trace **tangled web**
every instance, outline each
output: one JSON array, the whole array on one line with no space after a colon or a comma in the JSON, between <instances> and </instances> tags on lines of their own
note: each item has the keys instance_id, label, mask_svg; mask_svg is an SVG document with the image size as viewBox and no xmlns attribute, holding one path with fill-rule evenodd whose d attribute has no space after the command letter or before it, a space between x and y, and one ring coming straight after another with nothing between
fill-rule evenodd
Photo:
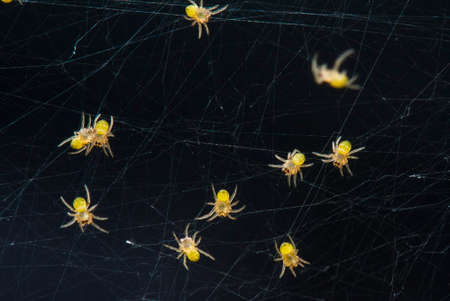
<instances>
[{"instance_id":1,"label":"tangled web","mask_svg":"<svg viewBox=\"0 0 450 301\"><path fill-rule=\"evenodd\" d=\"M1 121L0 193L0 300L443 300L449 297L449 153L450 105L449 60L450 56L449 3L432 8L412 0L350 1L205 1L204 6L229 5L227 10L210 18L210 34L197 39L197 28L183 18L187 1L86 0L43 0L1 5L0 81ZM114 116L114 137L110 138L113 159L97 148L88 155L69 155L69 146L58 148L58 144L79 129L81 114ZM317 53L320 63L331 65L336 57L348 48L356 51L341 67L351 75L358 74L359 90L339 89L316 84L311 72L311 58ZM76 197L85 195L83 184L89 187L96 214L110 219L97 222L109 235L87 225L83 233L76 224L60 230L69 220L61 195L70 203ZM215 262L204 256L197 262L188 262L189 272L165 244L176 245L171 232L181 236L187 224L203 238L199 247L214 256ZM194 219L209 212L213 196L210 186L231 191L238 185L237 199L247 208L236 215L237 220L217 218L210 222ZM331 143L340 135L356 148L365 147L350 164L354 175L340 175L338 169L322 162L312 152L331 153ZM295 149L302 151L311 167L303 170L304 180L294 188L279 169L268 167ZM311 263L279 278L281 268L274 245L288 240L288 234L293 237L300 256Z\"/></svg>"}]
</instances>

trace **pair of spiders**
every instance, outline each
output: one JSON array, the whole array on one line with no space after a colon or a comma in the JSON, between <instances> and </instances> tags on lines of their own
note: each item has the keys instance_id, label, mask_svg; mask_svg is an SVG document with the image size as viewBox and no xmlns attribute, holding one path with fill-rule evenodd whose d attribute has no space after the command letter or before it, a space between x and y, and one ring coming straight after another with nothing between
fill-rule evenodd
<instances>
[{"instance_id":1,"label":"pair of spiders","mask_svg":"<svg viewBox=\"0 0 450 301\"><path fill-rule=\"evenodd\" d=\"M245 205L238 209L233 209L240 201L233 201L237 193L237 185L235 188L231 196L227 190L223 189L216 193L216 191L213 184L211 186L215 202L208 202L205 204L213 206L210 212L202 216L196 218L196 220L202 220L207 219L208 222L213 220L218 217L227 217L233 220L237 219L230 214L238 213L244 210L246 206ZM164 246L179 253L177 259L183 258L183 265L188 270L186 258L187 259L192 262L197 262L200 258L200 254L203 254L213 260L216 260L212 255L198 248L201 238L196 239L199 232L195 232L192 238L188 235L188 231L190 224L188 224L185 229L185 237L180 239L177 236L173 231L174 240L178 243L178 247L174 247L166 244Z\"/></svg>"},{"instance_id":2,"label":"pair of spiders","mask_svg":"<svg viewBox=\"0 0 450 301\"><path fill-rule=\"evenodd\" d=\"M93 124L89 114L89 121L85 127L85 116L82 112L81 125L79 130L74 132L74 135L62 141L58 146L59 147L69 142L70 142L70 147L76 151L68 153L71 154L78 154L84 151L86 156L91 152L94 147L101 147L106 155L113 157L113 153L110 146L109 142L109 138L114 136L111 131L112 131L114 121L112 115L109 123L105 120L99 120L101 114L98 114L95 118Z\"/></svg>"},{"instance_id":3,"label":"pair of spiders","mask_svg":"<svg viewBox=\"0 0 450 301\"><path fill-rule=\"evenodd\" d=\"M313 152L313 154L326 159L320 159L325 163L333 163L333 165L339 169L341 176L343 176L343 167L345 167L351 176L353 174L349 166L349 159L358 159L354 154L366 148L362 147L351 151L352 145L348 140L340 141L342 137L338 137L337 140L332 142L332 153L328 154ZM270 167L279 168L284 172L287 177L288 185L291 186L291 176L295 187L297 184L297 174L301 175L299 180L303 181L302 168L310 167L314 163L304 164L305 160L305 155L295 148L293 151L288 153L287 158L285 159L277 155L274 156L279 160L283 162L283 164L269 164Z\"/></svg>"}]
</instances>

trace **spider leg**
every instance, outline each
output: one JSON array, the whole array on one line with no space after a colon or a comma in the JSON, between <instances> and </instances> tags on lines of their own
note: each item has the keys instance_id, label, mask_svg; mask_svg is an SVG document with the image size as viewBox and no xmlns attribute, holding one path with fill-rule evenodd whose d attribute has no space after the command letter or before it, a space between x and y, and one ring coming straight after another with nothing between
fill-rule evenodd
<instances>
[{"instance_id":1,"label":"spider leg","mask_svg":"<svg viewBox=\"0 0 450 301\"><path fill-rule=\"evenodd\" d=\"M294 276L295 278L296 276L296 274L292 266L289 267L289 268L292 273Z\"/></svg>"},{"instance_id":2,"label":"spider leg","mask_svg":"<svg viewBox=\"0 0 450 301\"><path fill-rule=\"evenodd\" d=\"M180 251L178 248L165 244L163 244L164 247L168 248L177 252L181 252ZM184 253L179 253L182 254Z\"/></svg>"},{"instance_id":3,"label":"spider leg","mask_svg":"<svg viewBox=\"0 0 450 301\"><path fill-rule=\"evenodd\" d=\"M305 260L301 258L299 258L300 262L300 264L303 268L305 266L303 265L301 264L310 264L310 262Z\"/></svg>"},{"instance_id":4,"label":"spider leg","mask_svg":"<svg viewBox=\"0 0 450 301\"><path fill-rule=\"evenodd\" d=\"M288 237L291 243L294 248L295 250L296 248L296 247L295 243L292 238L290 234L288 234Z\"/></svg>"},{"instance_id":5,"label":"spider leg","mask_svg":"<svg viewBox=\"0 0 450 301\"><path fill-rule=\"evenodd\" d=\"M334 161L334 159L322 159L320 160L324 163L329 163Z\"/></svg>"},{"instance_id":6,"label":"spider leg","mask_svg":"<svg viewBox=\"0 0 450 301\"><path fill-rule=\"evenodd\" d=\"M188 237L188 230L190 226L190 223L188 223L185 229L185 237Z\"/></svg>"},{"instance_id":7,"label":"spider leg","mask_svg":"<svg viewBox=\"0 0 450 301\"><path fill-rule=\"evenodd\" d=\"M314 54L311 64L312 72L315 80L317 84L319 84L321 83L319 73L319 68L317 62L318 55L316 54Z\"/></svg>"},{"instance_id":8,"label":"spider leg","mask_svg":"<svg viewBox=\"0 0 450 301\"><path fill-rule=\"evenodd\" d=\"M57 147L60 147L66 143L74 139L76 136L72 136L64 140L59 144L58 145Z\"/></svg>"},{"instance_id":9,"label":"spider leg","mask_svg":"<svg viewBox=\"0 0 450 301\"><path fill-rule=\"evenodd\" d=\"M192 235L192 240L195 242L197 236L199 232L197 232L199 231L195 232L193 236Z\"/></svg>"},{"instance_id":10,"label":"spider leg","mask_svg":"<svg viewBox=\"0 0 450 301\"><path fill-rule=\"evenodd\" d=\"M196 242L195 237L193 239L196 246L199 244L200 244L200 243L202 239L200 236Z\"/></svg>"},{"instance_id":11,"label":"spider leg","mask_svg":"<svg viewBox=\"0 0 450 301\"><path fill-rule=\"evenodd\" d=\"M84 151L84 149L85 151L87 147L86 145L84 146L79 150L71 152L68 153L71 155L73 155L78 154Z\"/></svg>"},{"instance_id":12,"label":"spider leg","mask_svg":"<svg viewBox=\"0 0 450 301\"><path fill-rule=\"evenodd\" d=\"M179 239L174 232L172 233L175 239L179 246L180 244L181 246L181 243Z\"/></svg>"},{"instance_id":13,"label":"spider leg","mask_svg":"<svg viewBox=\"0 0 450 301\"><path fill-rule=\"evenodd\" d=\"M286 162L287 160L275 154L274 156L279 160L283 162Z\"/></svg>"},{"instance_id":14,"label":"spider leg","mask_svg":"<svg viewBox=\"0 0 450 301\"><path fill-rule=\"evenodd\" d=\"M237 191L237 185L236 185L234 190L229 200L230 204L232 202L236 195Z\"/></svg>"},{"instance_id":15,"label":"spider leg","mask_svg":"<svg viewBox=\"0 0 450 301\"><path fill-rule=\"evenodd\" d=\"M350 155L365 149L365 147L360 147L360 148L350 151L349 154Z\"/></svg>"},{"instance_id":16,"label":"spider leg","mask_svg":"<svg viewBox=\"0 0 450 301\"><path fill-rule=\"evenodd\" d=\"M215 211L214 213L207 221L209 222L213 220L218 217L217 213Z\"/></svg>"},{"instance_id":17,"label":"spider leg","mask_svg":"<svg viewBox=\"0 0 450 301\"><path fill-rule=\"evenodd\" d=\"M300 181L303 182L303 174L301 169L299 169Z\"/></svg>"},{"instance_id":18,"label":"spider leg","mask_svg":"<svg viewBox=\"0 0 450 301\"><path fill-rule=\"evenodd\" d=\"M92 217L97 220L108 220L108 217L100 217L92 214Z\"/></svg>"},{"instance_id":19,"label":"spider leg","mask_svg":"<svg viewBox=\"0 0 450 301\"><path fill-rule=\"evenodd\" d=\"M331 154L325 154L314 152L311 153L313 154L320 157L327 158L329 158L333 155Z\"/></svg>"},{"instance_id":20,"label":"spider leg","mask_svg":"<svg viewBox=\"0 0 450 301\"><path fill-rule=\"evenodd\" d=\"M202 254L208 257L213 260L215 260L215 258L213 256L206 252L198 248L196 249Z\"/></svg>"},{"instance_id":21,"label":"spider leg","mask_svg":"<svg viewBox=\"0 0 450 301\"><path fill-rule=\"evenodd\" d=\"M210 34L209 29L206 23L202 24L204 25L207 35L209 35Z\"/></svg>"},{"instance_id":22,"label":"spider leg","mask_svg":"<svg viewBox=\"0 0 450 301\"><path fill-rule=\"evenodd\" d=\"M177 260L181 258L182 255L183 257L184 253L181 251L177 256L176 258Z\"/></svg>"},{"instance_id":23,"label":"spider leg","mask_svg":"<svg viewBox=\"0 0 450 301\"><path fill-rule=\"evenodd\" d=\"M353 175L353 174L349 166L349 164L347 164L345 165L347 170L352 177Z\"/></svg>"},{"instance_id":24,"label":"spider leg","mask_svg":"<svg viewBox=\"0 0 450 301\"><path fill-rule=\"evenodd\" d=\"M102 114L97 114L97 116L95 118L93 124L95 128L95 126L96 124L101 115Z\"/></svg>"},{"instance_id":25,"label":"spider leg","mask_svg":"<svg viewBox=\"0 0 450 301\"><path fill-rule=\"evenodd\" d=\"M275 258L274 260L275 262L283 260L282 259L280 256L279 258Z\"/></svg>"},{"instance_id":26,"label":"spider leg","mask_svg":"<svg viewBox=\"0 0 450 301\"><path fill-rule=\"evenodd\" d=\"M281 279L283 276L285 272L285 266L283 262L282 270L279 277Z\"/></svg>"},{"instance_id":27,"label":"spider leg","mask_svg":"<svg viewBox=\"0 0 450 301\"><path fill-rule=\"evenodd\" d=\"M72 225L76 222L76 219L74 218L69 222L60 226L60 228L64 228L68 227Z\"/></svg>"},{"instance_id":28,"label":"spider leg","mask_svg":"<svg viewBox=\"0 0 450 301\"><path fill-rule=\"evenodd\" d=\"M214 14L213 11L214 10L218 8L219 6L220 5L216 5L206 8L204 8L212 13L210 14Z\"/></svg>"},{"instance_id":29,"label":"spider leg","mask_svg":"<svg viewBox=\"0 0 450 301\"><path fill-rule=\"evenodd\" d=\"M283 165L269 164L268 165L269 167L276 168L283 168L284 166Z\"/></svg>"},{"instance_id":30,"label":"spider leg","mask_svg":"<svg viewBox=\"0 0 450 301\"><path fill-rule=\"evenodd\" d=\"M98 225L96 223L92 222L91 224L96 228L101 231L108 234L110 232L102 228Z\"/></svg>"},{"instance_id":31,"label":"spider leg","mask_svg":"<svg viewBox=\"0 0 450 301\"><path fill-rule=\"evenodd\" d=\"M211 184L211 186L213 193L215 201L217 201L217 193L216 192L213 184ZM210 203L206 203L208 204L212 204ZM211 203L213 204L214 206L214 203Z\"/></svg>"},{"instance_id":32,"label":"spider leg","mask_svg":"<svg viewBox=\"0 0 450 301\"><path fill-rule=\"evenodd\" d=\"M338 57L335 62L333 68L333 70L338 70L341 64L350 56L354 53L354 50L352 49L348 49L350 50L347 50Z\"/></svg>"},{"instance_id":33,"label":"spider leg","mask_svg":"<svg viewBox=\"0 0 450 301\"><path fill-rule=\"evenodd\" d=\"M189 269L186 262L186 256L183 256L183 264L187 271L188 269L189 271Z\"/></svg>"},{"instance_id":34,"label":"spider leg","mask_svg":"<svg viewBox=\"0 0 450 301\"><path fill-rule=\"evenodd\" d=\"M214 208L210 211L210 212L202 216L195 218L195 220L201 220L209 218L213 215L215 211Z\"/></svg>"},{"instance_id":35,"label":"spider leg","mask_svg":"<svg viewBox=\"0 0 450 301\"><path fill-rule=\"evenodd\" d=\"M199 22L198 24L198 28L199 34L198 35L198 39L200 39L202 34L202 26Z\"/></svg>"},{"instance_id":36,"label":"spider leg","mask_svg":"<svg viewBox=\"0 0 450 301\"><path fill-rule=\"evenodd\" d=\"M237 219L229 214L227 215L229 219L230 218L231 220L235 220Z\"/></svg>"},{"instance_id":37,"label":"spider leg","mask_svg":"<svg viewBox=\"0 0 450 301\"><path fill-rule=\"evenodd\" d=\"M349 159L359 159L359 157L353 156L348 156Z\"/></svg>"},{"instance_id":38,"label":"spider leg","mask_svg":"<svg viewBox=\"0 0 450 301\"><path fill-rule=\"evenodd\" d=\"M77 213L76 210L69 205L61 195L60 198L64 205L72 211L72 212Z\"/></svg>"},{"instance_id":39,"label":"spider leg","mask_svg":"<svg viewBox=\"0 0 450 301\"><path fill-rule=\"evenodd\" d=\"M196 7L198 7L196 3L194 1L190 0L188 0L190 3Z\"/></svg>"},{"instance_id":40,"label":"spider leg","mask_svg":"<svg viewBox=\"0 0 450 301\"><path fill-rule=\"evenodd\" d=\"M246 207L244 204L241 208L229 211L232 213L238 213L244 210Z\"/></svg>"},{"instance_id":41,"label":"spider leg","mask_svg":"<svg viewBox=\"0 0 450 301\"><path fill-rule=\"evenodd\" d=\"M305 164L300 167L304 168L309 167L314 165L314 163L308 163L310 164Z\"/></svg>"},{"instance_id":42,"label":"spider leg","mask_svg":"<svg viewBox=\"0 0 450 301\"><path fill-rule=\"evenodd\" d=\"M211 15L215 15L220 13L224 11L228 8L228 5L225 5L225 6L215 11L211 11ZM219 6L218 4L217 7Z\"/></svg>"},{"instance_id":43,"label":"spider leg","mask_svg":"<svg viewBox=\"0 0 450 301\"><path fill-rule=\"evenodd\" d=\"M295 188L297 185L297 174L294 174L293 177L293 184Z\"/></svg>"},{"instance_id":44,"label":"spider leg","mask_svg":"<svg viewBox=\"0 0 450 301\"><path fill-rule=\"evenodd\" d=\"M88 188L86 184L84 184L85 192L86 190L87 202L87 207L88 209L91 202L90 194ZM95 210L95 205L94 208Z\"/></svg>"},{"instance_id":45,"label":"spider leg","mask_svg":"<svg viewBox=\"0 0 450 301\"><path fill-rule=\"evenodd\" d=\"M340 175L343 176L344 176L342 166L338 167L339 169Z\"/></svg>"}]
</instances>

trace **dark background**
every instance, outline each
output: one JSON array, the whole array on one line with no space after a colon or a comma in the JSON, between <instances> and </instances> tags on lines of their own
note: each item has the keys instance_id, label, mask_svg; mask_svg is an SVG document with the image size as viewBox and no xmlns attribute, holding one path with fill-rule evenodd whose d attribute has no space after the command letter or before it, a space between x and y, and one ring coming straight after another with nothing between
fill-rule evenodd
<instances>
[{"instance_id":1,"label":"dark background","mask_svg":"<svg viewBox=\"0 0 450 301\"><path fill-rule=\"evenodd\" d=\"M182 17L187 1L27 1L23 7L16 3L0 5L1 42L0 51L0 300L447 300L449 296L449 178L450 48L449 1L233 1L206 1L205 6L231 4L227 11L210 20L211 35L198 40L196 30ZM68 147L55 147L79 128L81 113L114 117L113 159L107 157L97 148L89 156L68 154ZM319 62L331 65L337 56L350 47L356 51L342 66L350 75L358 74L361 91L337 90L314 82L310 68L311 56L319 52ZM98 215L110 218L97 223L111 232L106 235L89 226L83 234L77 225L62 230L58 227L70 220L59 196L69 201L84 194L83 185L88 184ZM210 223L192 219L211 210L204 202L212 201L211 184L230 190L238 184L238 199L248 207L235 220L217 219ZM204 238L199 247L216 257L215 263L203 256L186 271L172 250L162 247L163 243L175 245L171 232L181 235L187 223ZM318 160L311 152L331 152L331 142L341 135L356 147L366 147L350 165L355 175L341 177L337 169ZM300 149L314 166L304 170L305 181L290 189L283 173L266 165L278 163L273 154L284 156L295 148ZM280 281L281 262L274 262L274 240L280 245L288 233L295 239L301 257L311 262L305 269L297 268L295 279L288 270Z\"/></svg>"}]
</instances>

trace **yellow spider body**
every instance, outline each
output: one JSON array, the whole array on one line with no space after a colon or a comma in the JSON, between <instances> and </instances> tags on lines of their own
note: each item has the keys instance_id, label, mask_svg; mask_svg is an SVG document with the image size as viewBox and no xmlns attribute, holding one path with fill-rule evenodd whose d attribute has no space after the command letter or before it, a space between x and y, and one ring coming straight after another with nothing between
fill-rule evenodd
<instances>
[{"instance_id":1,"label":"yellow spider body","mask_svg":"<svg viewBox=\"0 0 450 301\"><path fill-rule=\"evenodd\" d=\"M205 203L208 205L214 206L209 213L200 217L196 218L196 220L209 219L206 221L211 221L218 217L227 217L233 220L237 220L231 214L240 212L245 209L245 205L238 209L232 209L240 202L238 201L233 202L237 192L237 185L231 197L231 199L227 190L222 189L217 194L213 185L211 185L215 201L214 203L212 202Z\"/></svg>"},{"instance_id":2,"label":"yellow spider body","mask_svg":"<svg viewBox=\"0 0 450 301\"><path fill-rule=\"evenodd\" d=\"M228 5L218 9L219 5L217 5L207 8L203 7L203 0L200 0L200 5L197 5L193 0L187 0L192 4L185 7L186 16L184 16L185 20L192 21L192 26L198 25L198 38L200 39L202 35L202 27L203 25L207 33L209 36L209 29L207 25L211 16L218 14L222 12L228 8Z\"/></svg>"},{"instance_id":3,"label":"yellow spider body","mask_svg":"<svg viewBox=\"0 0 450 301\"><path fill-rule=\"evenodd\" d=\"M294 268L298 266L304 267L306 263L307 264L311 263L303 259L298 256L298 249L296 249L295 244L292 239L290 235L288 235L290 242L283 242L279 249L275 240L275 248L277 252L280 256L279 258L275 258L274 261L282 261L283 264L281 274L280 272L279 278L282 278L285 272L286 267L290 269L291 273L296 277L296 272L295 274Z\"/></svg>"},{"instance_id":4,"label":"yellow spider body","mask_svg":"<svg viewBox=\"0 0 450 301\"><path fill-rule=\"evenodd\" d=\"M180 239L176 235L173 231L173 235L175 239L178 244L178 248L169 245L163 244L166 247L179 253L177 259L183 258L183 264L186 269L189 270L187 265L186 258L192 262L197 262L200 258L200 253L208 257L213 260L216 260L213 256L206 252L198 248L201 238L202 237L196 238L199 232L194 233L193 237L189 237L188 232L190 224L188 224L185 229L185 237Z\"/></svg>"},{"instance_id":5,"label":"yellow spider body","mask_svg":"<svg viewBox=\"0 0 450 301\"><path fill-rule=\"evenodd\" d=\"M81 125L79 130L74 132L74 135L62 141L58 146L58 148L70 141L70 147L76 151L68 153L71 154L78 154L84 151L86 156L90 153L94 146L101 147L106 155L113 157L113 154L109 142L109 137L115 137L111 132L113 125L113 119L112 115L109 123L105 120L99 120L101 114L98 114L92 123L91 117L89 115L89 121L85 126L85 117L83 112L82 114Z\"/></svg>"},{"instance_id":6,"label":"yellow spider body","mask_svg":"<svg viewBox=\"0 0 450 301\"><path fill-rule=\"evenodd\" d=\"M340 55L336 60L332 69L329 69L327 65L325 64L319 66L317 62L317 54L313 56L312 65L312 72L315 80L317 84L327 83L334 88L347 88L356 90L360 88L360 86L354 83L358 77L354 76L349 79L345 70L341 72L338 70L345 59L354 53L354 49L349 49Z\"/></svg>"},{"instance_id":7,"label":"yellow spider body","mask_svg":"<svg viewBox=\"0 0 450 301\"><path fill-rule=\"evenodd\" d=\"M358 157L351 155L366 148L362 147L351 151L352 146L350 142L347 140L340 142L341 138L342 137L338 137L337 140L332 142L332 154L324 154L313 152L314 155L325 158L327 159L320 159L325 163L329 163L333 162L333 165L339 169L341 176L343 176L343 167L345 166L350 175L354 175L353 174L349 166L348 159L358 159Z\"/></svg>"},{"instance_id":8,"label":"yellow spider body","mask_svg":"<svg viewBox=\"0 0 450 301\"><path fill-rule=\"evenodd\" d=\"M109 138L114 136L111 131L112 131L114 121L112 115L109 123L105 120L100 120L96 122L94 127L96 133L95 138L93 141L94 146L96 146L102 148L106 156L110 156L113 157L113 153L110 146L109 142Z\"/></svg>"},{"instance_id":9,"label":"yellow spider body","mask_svg":"<svg viewBox=\"0 0 450 301\"><path fill-rule=\"evenodd\" d=\"M303 176L301 168L311 167L314 163L304 164L305 160L305 155L297 149L292 150L294 151L288 153L287 158L285 159L277 155L274 156L284 164L279 165L275 164L269 164L270 167L277 168L281 168L282 172L284 172L287 177L288 185L291 186L291 176L293 181L292 181L295 187L297 184L297 174L301 175L300 176L300 180L303 181Z\"/></svg>"},{"instance_id":10,"label":"yellow spider body","mask_svg":"<svg viewBox=\"0 0 450 301\"><path fill-rule=\"evenodd\" d=\"M1 0L2 2L8 4L14 1L12 0ZM22 0L17 0L22 6L23 4Z\"/></svg>"},{"instance_id":11,"label":"yellow spider body","mask_svg":"<svg viewBox=\"0 0 450 301\"><path fill-rule=\"evenodd\" d=\"M96 208L98 204L94 205L90 207L91 200L89 191L86 185L84 186L86 193L87 200L82 197L78 197L74 199L73 203L73 207L68 204L62 196L60 198L64 205L72 211L67 214L73 218L71 221L59 227L61 228L65 228L70 226L76 222L78 223L80 228L83 233L84 231L84 227L88 225L92 225L99 230L105 233L109 233L108 231L102 228L94 222L94 219L99 220L105 220L109 219L105 217L100 217L93 214L92 211Z\"/></svg>"}]
</instances>

